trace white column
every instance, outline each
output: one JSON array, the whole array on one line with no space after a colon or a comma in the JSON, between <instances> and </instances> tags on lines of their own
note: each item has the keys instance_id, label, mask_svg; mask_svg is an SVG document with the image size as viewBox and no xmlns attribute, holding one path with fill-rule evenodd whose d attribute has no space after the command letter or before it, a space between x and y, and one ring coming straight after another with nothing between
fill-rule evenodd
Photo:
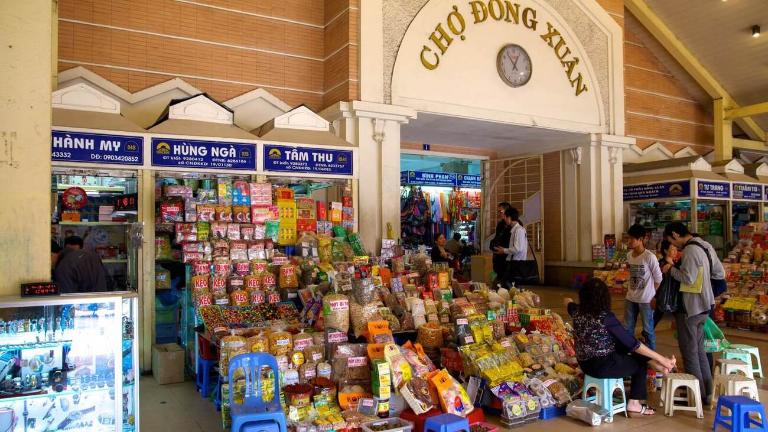
<instances>
[{"instance_id":1,"label":"white column","mask_svg":"<svg viewBox=\"0 0 768 432\"><path fill-rule=\"evenodd\" d=\"M588 142L564 152L563 163L563 195L565 242L565 261L591 262L591 246L602 242L605 234L614 234L618 237L624 231L623 216L623 183L622 150L633 144L635 140L631 138L602 134L591 134Z\"/></svg>"},{"instance_id":2,"label":"white column","mask_svg":"<svg viewBox=\"0 0 768 432\"><path fill-rule=\"evenodd\" d=\"M400 236L400 129L401 125L416 117L416 112L409 108L362 101L340 102L324 111L320 114L334 124L335 133L358 147L358 171L359 175L357 205L359 233L366 250L377 254L380 247L380 240L386 236L387 223L391 225L395 236Z\"/></svg>"}]
</instances>

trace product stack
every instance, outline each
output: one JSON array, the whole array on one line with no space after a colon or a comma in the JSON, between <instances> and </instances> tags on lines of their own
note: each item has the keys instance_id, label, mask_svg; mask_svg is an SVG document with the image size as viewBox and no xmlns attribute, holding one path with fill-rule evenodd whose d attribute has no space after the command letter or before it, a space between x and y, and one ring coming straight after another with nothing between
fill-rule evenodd
<instances>
[{"instance_id":1,"label":"product stack","mask_svg":"<svg viewBox=\"0 0 768 432\"><path fill-rule=\"evenodd\" d=\"M735 247L731 249L723 263L726 273L728 288L726 301L722 305L723 313L719 313L715 316L733 327L768 332L768 262L766 252L768 245L768 224L762 223L752 223L739 229L739 240Z\"/></svg>"}]
</instances>

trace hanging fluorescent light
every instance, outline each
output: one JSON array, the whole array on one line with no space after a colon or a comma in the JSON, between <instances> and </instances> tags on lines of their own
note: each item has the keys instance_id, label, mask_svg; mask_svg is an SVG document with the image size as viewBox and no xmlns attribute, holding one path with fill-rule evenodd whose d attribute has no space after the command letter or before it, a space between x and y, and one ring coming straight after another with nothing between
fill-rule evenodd
<instances>
[{"instance_id":1,"label":"hanging fluorescent light","mask_svg":"<svg viewBox=\"0 0 768 432\"><path fill-rule=\"evenodd\" d=\"M755 25L753 26L752 27L752 36L755 38L759 37L761 32L760 31L760 27L759 25Z\"/></svg>"}]
</instances>

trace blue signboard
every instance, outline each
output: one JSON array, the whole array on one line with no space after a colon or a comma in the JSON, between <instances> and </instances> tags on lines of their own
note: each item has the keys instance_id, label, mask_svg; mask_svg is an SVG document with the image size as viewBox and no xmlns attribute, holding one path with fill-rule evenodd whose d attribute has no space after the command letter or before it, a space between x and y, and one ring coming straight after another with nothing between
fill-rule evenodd
<instances>
[{"instance_id":1,"label":"blue signboard","mask_svg":"<svg viewBox=\"0 0 768 432\"><path fill-rule=\"evenodd\" d=\"M452 187L456 185L457 179L457 174L453 173L438 173L414 171L405 171L404 183L401 174L401 184L424 186L433 186Z\"/></svg>"},{"instance_id":2,"label":"blue signboard","mask_svg":"<svg viewBox=\"0 0 768 432\"><path fill-rule=\"evenodd\" d=\"M702 198L707 198L726 199L730 198L730 190L731 192L730 184L726 182L699 180L697 188L697 197Z\"/></svg>"},{"instance_id":3,"label":"blue signboard","mask_svg":"<svg viewBox=\"0 0 768 432\"><path fill-rule=\"evenodd\" d=\"M341 175L351 176L353 172L353 152L349 150L342 150L318 148L299 147L265 144L263 154L265 171Z\"/></svg>"},{"instance_id":4,"label":"blue signboard","mask_svg":"<svg viewBox=\"0 0 768 432\"><path fill-rule=\"evenodd\" d=\"M732 183L732 199L737 200L750 200L759 201L762 199L763 191L763 186L758 184L744 183Z\"/></svg>"},{"instance_id":5,"label":"blue signboard","mask_svg":"<svg viewBox=\"0 0 768 432\"><path fill-rule=\"evenodd\" d=\"M662 183L629 185L623 187L623 197L624 201L646 200L664 198L684 198L690 196L690 180L681 180L683 181Z\"/></svg>"},{"instance_id":6,"label":"blue signboard","mask_svg":"<svg viewBox=\"0 0 768 432\"><path fill-rule=\"evenodd\" d=\"M241 170L256 170L256 145L239 143L165 138L152 138L152 166L192 168Z\"/></svg>"},{"instance_id":7,"label":"blue signboard","mask_svg":"<svg viewBox=\"0 0 768 432\"><path fill-rule=\"evenodd\" d=\"M481 176L477 175L461 174L457 174L457 186L461 188L481 188Z\"/></svg>"},{"instance_id":8,"label":"blue signboard","mask_svg":"<svg viewBox=\"0 0 768 432\"><path fill-rule=\"evenodd\" d=\"M75 132L52 130L51 160L67 162L81 162L101 164L143 165L143 137Z\"/></svg>"}]
</instances>

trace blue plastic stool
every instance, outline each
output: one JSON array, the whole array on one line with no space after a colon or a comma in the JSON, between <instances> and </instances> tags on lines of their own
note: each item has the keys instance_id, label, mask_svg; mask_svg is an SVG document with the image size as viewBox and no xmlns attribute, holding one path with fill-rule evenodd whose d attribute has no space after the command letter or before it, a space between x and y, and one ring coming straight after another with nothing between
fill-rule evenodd
<instances>
[{"instance_id":1,"label":"blue plastic stool","mask_svg":"<svg viewBox=\"0 0 768 432\"><path fill-rule=\"evenodd\" d=\"M768 422L764 407L758 402L743 396L721 396L718 400L713 427L713 431L717 430L718 426L722 426L734 432L751 431L761 431L768 432ZM760 422L755 421L750 417L750 413L758 413L760 416ZM722 408L726 408L730 410L731 414L729 417L722 414ZM757 426L757 428L749 427L753 425Z\"/></svg>"},{"instance_id":2,"label":"blue plastic stool","mask_svg":"<svg viewBox=\"0 0 768 432\"><path fill-rule=\"evenodd\" d=\"M437 416L429 417L424 424L424 432L459 432L463 431L470 432L469 422L467 419L453 414L442 414Z\"/></svg>"},{"instance_id":3,"label":"blue plastic stool","mask_svg":"<svg viewBox=\"0 0 768 432\"><path fill-rule=\"evenodd\" d=\"M583 390L582 389L583 399L586 401L595 403L608 411L610 415L605 422L612 422L614 414L623 412L627 417L626 406L626 398L623 378L596 378L585 374ZM614 403L613 398L613 394L616 389L621 390L621 397L622 401L619 403ZM589 388L595 388L596 392L596 396L587 396Z\"/></svg>"},{"instance_id":4,"label":"blue plastic stool","mask_svg":"<svg viewBox=\"0 0 768 432\"><path fill-rule=\"evenodd\" d=\"M215 408L218 413L221 409L221 390L222 382L221 377L219 377L215 386L213 396L213 400L215 407Z\"/></svg>"},{"instance_id":5,"label":"blue plastic stool","mask_svg":"<svg viewBox=\"0 0 768 432\"><path fill-rule=\"evenodd\" d=\"M211 372L215 367L217 363L215 360L206 360L199 356L198 355L197 364L197 368L195 376L196 382L196 390L199 391L204 399L208 397L211 386L213 383L211 379Z\"/></svg>"},{"instance_id":6,"label":"blue plastic stool","mask_svg":"<svg viewBox=\"0 0 768 432\"><path fill-rule=\"evenodd\" d=\"M257 422L249 422L243 425L240 429L241 432L280 432L279 425L272 421L261 421Z\"/></svg>"},{"instance_id":7,"label":"blue plastic stool","mask_svg":"<svg viewBox=\"0 0 768 432\"><path fill-rule=\"evenodd\" d=\"M231 432L242 432L248 430L263 430L266 425L256 426L256 423L265 422L271 422L277 424L277 432L287 432L287 424L286 417L280 402L280 384L279 369L275 357L265 353L248 353L238 355L230 360L228 375L228 382L232 387L235 382L235 374L238 369L242 369L244 375L245 387L244 399L242 405L234 402L235 391L229 391L229 397L230 409L232 421ZM268 367L273 371L274 377L273 399L269 401L263 400L261 383L263 367ZM258 429L246 429L252 426Z\"/></svg>"}]
</instances>

